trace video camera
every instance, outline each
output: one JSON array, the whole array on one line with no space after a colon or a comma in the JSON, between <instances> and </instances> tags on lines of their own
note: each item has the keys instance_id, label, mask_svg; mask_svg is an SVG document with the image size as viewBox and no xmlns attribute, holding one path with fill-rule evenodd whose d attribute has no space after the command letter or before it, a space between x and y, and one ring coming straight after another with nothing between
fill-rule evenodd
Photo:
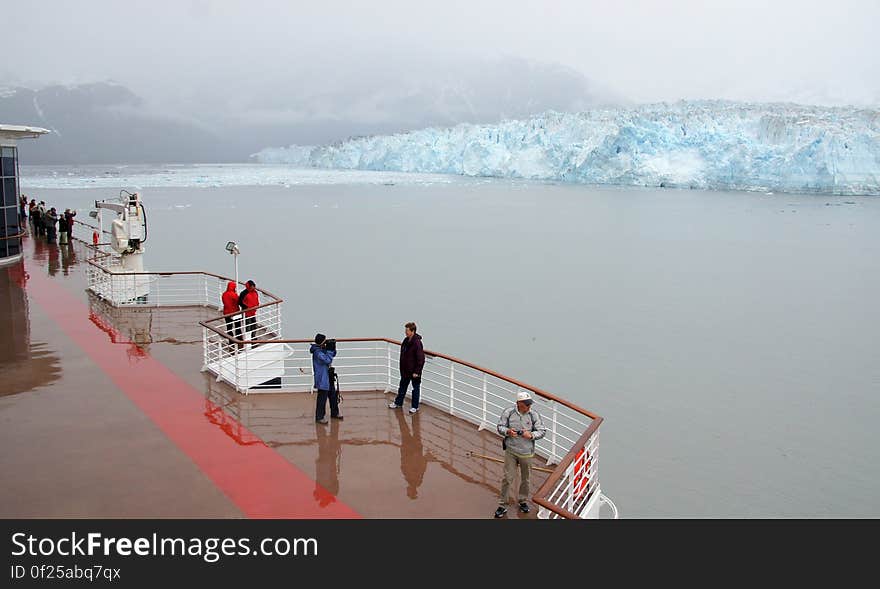
<instances>
[{"instance_id":1,"label":"video camera","mask_svg":"<svg viewBox=\"0 0 880 589\"><path fill-rule=\"evenodd\" d=\"M337 343L335 339L325 339L323 343L321 344L321 348L325 350L336 352L337 348L336 347L336 343Z\"/></svg>"}]
</instances>

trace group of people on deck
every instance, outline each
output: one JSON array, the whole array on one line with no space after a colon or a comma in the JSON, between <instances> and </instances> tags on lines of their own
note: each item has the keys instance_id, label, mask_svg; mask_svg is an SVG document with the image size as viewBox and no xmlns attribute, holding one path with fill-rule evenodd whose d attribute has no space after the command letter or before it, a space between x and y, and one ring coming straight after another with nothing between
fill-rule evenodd
<instances>
[{"instance_id":1,"label":"group of people on deck","mask_svg":"<svg viewBox=\"0 0 880 589\"><path fill-rule=\"evenodd\" d=\"M26 226L29 218L32 235L45 237L48 242L54 243L57 237L59 245L65 245L71 243L72 237L72 232L76 211L66 208L64 212L59 214L55 207L47 207L45 201L37 201L32 198L29 203L26 195L22 195L19 204L19 213L20 225L22 229Z\"/></svg>"}]
</instances>

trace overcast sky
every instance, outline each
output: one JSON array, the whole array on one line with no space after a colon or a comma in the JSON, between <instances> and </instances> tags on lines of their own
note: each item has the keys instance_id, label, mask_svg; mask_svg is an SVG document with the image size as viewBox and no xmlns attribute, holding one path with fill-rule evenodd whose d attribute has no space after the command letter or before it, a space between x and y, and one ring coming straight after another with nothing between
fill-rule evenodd
<instances>
[{"instance_id":1,"label":"overcast sky","mask_svg":"<svg viewBox=\"0 0 880 589\"><path fill-rule=\"evenodd\" d=\"M191 91L199 85L237 85L249 80L290 76L292 72L311 71L310 83L347 74L345 65L369 62L379 70L385 61L416 76L424 63L509 56L568 66L623 97L640 102L694 98L725 98L762 101L787 100L864 104L880 102L880 52L878 44L879 0L752 0L720 1L702 0L616 1L572 0L446 0L431 3L411 0L317 1L99 0L26 2L5 0L2 8L4 58L0 63L0 81L32 84L86 82L113 78L144 95Z\"/></svg>"}]
</instances>

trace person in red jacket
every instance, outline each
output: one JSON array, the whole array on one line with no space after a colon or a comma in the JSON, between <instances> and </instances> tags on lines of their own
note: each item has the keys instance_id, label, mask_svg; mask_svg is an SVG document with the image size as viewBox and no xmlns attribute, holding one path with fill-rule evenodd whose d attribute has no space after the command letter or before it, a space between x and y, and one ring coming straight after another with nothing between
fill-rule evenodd
<instances>
[{"instance_id":1,"label":"person in red jacket","mask_svg":"<svg viewBox=\"0 0 880 589\"><path fill-rule=\"evenodd\" d=\"M240 309L238 301L239 297L236 290L237 286L235 281L229 281L227 285L227 289L223 294L221 298L223 306L222 311L225 316L226 327L227 333L232 337L241 338L241 315L230 316L228 314L237 313Z\"/></svg>"},{"instance_id":2,"label":"person in red jacket","mask_svg":"<svg viewBox=\"0 0 880 589\"><path fill-rule=\"evenodd\" d=\"M248 332L248 339L254 339L254 332L256 329L256 309L260 304L258 292L255 287L255 282L249 279L246 284L246 289L241 292L238 301L240 308L245 310L244 314L245 318L245 331Z\"/></svg>"}]
</instances>

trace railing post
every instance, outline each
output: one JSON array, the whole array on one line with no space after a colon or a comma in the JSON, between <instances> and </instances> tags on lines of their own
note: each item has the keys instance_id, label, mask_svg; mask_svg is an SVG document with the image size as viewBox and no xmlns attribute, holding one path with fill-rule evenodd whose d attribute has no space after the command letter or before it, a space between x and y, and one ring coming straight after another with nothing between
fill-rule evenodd
<instances>
[{"instance_id":1,"label":"railing post","mask_svg":"<svg viewBox=\"0 0 880 589\"><path fill-rule=\"evenodd\" d=\"M241 356L239 347L236 343L234 350L234 387L236 391L241 392L240 381L240 366Z\"/></svg>"},{"instance_id":2,"label":"railing post","mask_svg":"<svg viewBox=\"0 0 880 589\"><path fill-rule=\"evenodd\" d=\"M205 327L202 328L203 336L203 365L201 369L202 373L207 370L208 362L208 333L207 335L208 329ZM219 371L219 364L218 366L218 373Z\"/></svg>"},{"instance_id":3,"label":"railing post","mask_svg":"<svg viewBox=\"0 0 880 589\"><path fill-rule=\"evenodd\" d=\"M455 369L455 365L453 361L450 364L450 383L449 381L450 390L449 411L450 415L454 415L454 387Z\"/></svg>"},{"instance_id":4,"label":"railing post","mask_svg":"<svg viewBox=\"0 0 880 589\"><path fill-rule=\"evenodd\" d=\"M391 390L392 385L391 366L391 343L386 341L386 346L387 378L387 390Z\"/></svg>"},{"instance_id":5,"label":"railing post","mask_svg":"<svg viewBox=\"0 0 880 589\"><path fill-rule=\"evenodd\" d=\"M478 431L484 429L489 429L488 414L487 397L488 393L487 382L487 374L483 372L482 395L482 412L481 423L479 427L478 426Z\"/></svg>"},{"instance_id":6,"label":"railing post","mask_svg":"<svg viewBox=\"0 0 880 589\"><path fill-rule=\"evenodd\" d=\"M559 410L556 402L552 400L548 402L552 405L552 422L550 443L551 443L550 455L548 457L547 464L558 464L559 458L557 451L558 446L557 442Z\"/></svg>"},{"instance_id":7,"label":"railing post","mask_svg":"<svg viewBox=\"0 0 880 589\"><path fill-rule=\"evenodd\" d=\"M277 339L283 339L283 335L282 330L283 327L282 322L282 314L281 303L277 303L275 306L277 309Z\"/></svg>"}]
</instances>

